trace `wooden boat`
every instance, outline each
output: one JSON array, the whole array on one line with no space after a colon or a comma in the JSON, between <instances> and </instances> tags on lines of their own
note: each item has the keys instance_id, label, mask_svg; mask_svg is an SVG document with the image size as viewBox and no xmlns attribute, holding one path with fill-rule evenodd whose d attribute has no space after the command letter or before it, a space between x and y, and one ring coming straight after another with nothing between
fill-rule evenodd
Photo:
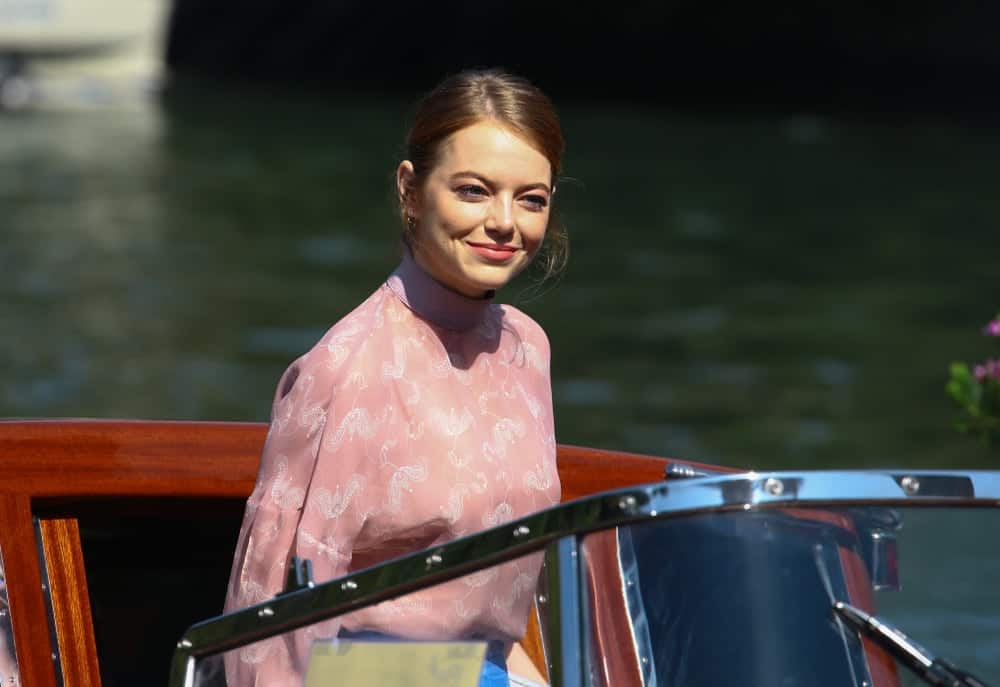
<instances>
[{"instance_id":1,"label":"wooden boat","mask_svg":"<svg viewBox=\"0 0 1000 687\"><path fill-rule=\"evenodd\" d=\"M0 543L20 684L42 687L96 687L102 684L102 663L111 680L123 683L135 674L126 669L133 665L157 683L165 682L174 645L186 625L219 612L243 507L254 483L267 425L252 423L165 422L82 420L0 421ZM667 459L562 445L557 453L565 500L613 488L662 480ZM168 642L158 647L128 643L115 628L143 627L148 635L152 626L172 621ZM173 534L175 549L127 569L142 552L122 547L141 547L144 538ZM192 613L182 624L154 613L168 606L186 605ZM162 590L135 576L154 574L178 587ZM128 537L130 521L156 533L145 537ZM118 540L110 545L105 540L117 531Z\"/></svg>"},{"instance_id":2,"label":"wooden boat","mask_svg":"<svg viewBox=\"0 0 1000 687\"><path fill-rule=\"evenodd\" d=\"M174 646L172 685L208 685L197 679L196 664L225 650L403 593L548 547L551 561L547 594L559 601L536 606L524 644L533 662L556 685L714 685L731 683L731 668L749 669L739 684L836 684L899 685L893 650L833 618L830 600L843 600L865 612L875 612L873 590L895 584L895 538L900 511L958 506L1000 509L1000 473L870 473L720 474L717 467L687 464L671 471L669 459L560 445L559 466L566 504L514 523L323 584L298 587L262 606L200 622L183 632L163 620L162 610L179 608L184 625L217 615L244 501L252 488L266 427L262 424L78 421L1 421L0 541L19 680L22 685L117 685L165 681ZM157 628L173 633L169 642L153 637ZM157 554L137 564L145 546ZM641 581L645 596L640 599L632 584ZM670 649L681 639L685 651Z\"/></svg>"},{"instance_id":3,"label":"wooden boat","mask_svg":"<svg viewBox=\"0 0 1000 687\"><path fill-rule=\"evenodd\" d=\"M166 0L13 0L0 3L0 108L16 109L36 102L64 104L102 104L123 99L155 86L163 76L163 49L170 3Z\"/></svg>"}]
</instances>

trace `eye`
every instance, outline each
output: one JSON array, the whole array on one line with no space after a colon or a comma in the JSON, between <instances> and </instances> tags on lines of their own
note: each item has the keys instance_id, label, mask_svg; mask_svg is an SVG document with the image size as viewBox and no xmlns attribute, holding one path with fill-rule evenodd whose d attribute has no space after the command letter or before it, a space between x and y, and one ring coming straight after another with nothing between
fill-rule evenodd
<instances>
[{"instance_id":1,"label":"eye","mask_svg":"<svg viewBox=\"0 0 1000 687\"><path fill-rule=\"evenodd\" d=\"M545 196L537 194L529 194L531 195L522 196L520 200L525 205L531 210L536 211L542 211L548 206L548 200Z\"/></svg>"},{"instance_id":2,"label":"eye","mask_svg":"<svg viewBox=\"0 0 1000 687\"><path fill-rule=\"evenodd\" d=\"M473 184L466 184L460 186L455 189L455 193L462 199L473 201L479 200L485 198L488 194L487 190L481 186Z\"/></svg>"}]
</instances>

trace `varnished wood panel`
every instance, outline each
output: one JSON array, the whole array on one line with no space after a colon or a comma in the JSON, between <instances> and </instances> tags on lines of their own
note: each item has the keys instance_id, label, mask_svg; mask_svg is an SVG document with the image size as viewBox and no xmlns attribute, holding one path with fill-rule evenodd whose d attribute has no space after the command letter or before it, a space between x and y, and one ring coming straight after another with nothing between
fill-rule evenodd
<instances>
[{"instance_id":1,"label":"varnished wood panel","mask_svg":"<svg viewBox=\"0 0 1000 687\"><path fill-rule=\"evenodd\" d=\"M18 421L0 422L0 491L16 491L37 498L76 496L87 498L114 496L197 496L245 498L252 491L260 452L266 433L266 426L259 423L229 423L74 420L70 421Z\"/></svg>"},{"instance_id":2,"label":"varnished wood panel","mask_svg":"<svg viewBox=\"0 0 1000 687\"><path fill-rule=\"evenodd\" d=\"M73 420L54 421L0 421L0 491L29 494L32 498L142 496L245 498L251 492L266 431L264 423ZM607 490L662 480L666 459L645 455L564 445L558 446L558 462L564 501ZM696 463L688 463L697 468L707 467Z\"/></svg>"},{"instance_id":3,"label":"varnished wood panel","mask_svg":"<svg viewBox=\"0 0 1000 687\"><path fill-rule=\"evenodd\" d=\"M0 494L0 550L3 556L5 577L21 683L33 687L55 687L55 678L35 535L29 498L24 495Z\"/></svg>"},{"instance_id":4,"label":"varnished wood panel","mask_svg":"<svg viewBox=\"0 0 1000 687\"><path fill-rule=\"evenodd\" d=\"M42 519L40 527L59 646L60 661L63 673L64 687L100 687L101 683L83 555L81 550L79 528L76 519Z\"/></svg>"},{"instance_id":5,"label":"varnished wood panel","mask_svg":"<svg viewBox=\"0 0 1000 687\"><path fill-rule=\"evenodd\" d=\"M525 636L521 644L529 658L542 675L548 678L548 669L539 620L539 610L537 604L533 602L528 620Z\"/></svg>"},{"instance_id":6,"label":"varnished wood panel","mask_svg":"<svg viewBox=\"0 0 1000 687\"><path fill-rule=\"evenodd\" d=\"M582 447L562 444L558 448L558 466L563 491L561 500L565 501L609 490L663 481L665 467L672 459L647 455ZM696 470L707 472L733 472L735 468L727 468L689 461L682 462Z\"/></svg>"}]
</instances>

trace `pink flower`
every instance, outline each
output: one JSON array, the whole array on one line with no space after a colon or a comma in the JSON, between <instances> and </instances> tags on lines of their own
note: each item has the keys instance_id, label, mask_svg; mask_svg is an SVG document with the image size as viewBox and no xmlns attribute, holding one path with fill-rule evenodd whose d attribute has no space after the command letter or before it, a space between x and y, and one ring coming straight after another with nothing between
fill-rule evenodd
<instances>
[{"instance_id":1,"label":"pink flower","mask_svg":"<svg viewBox=\"0 0 1000 687\"><path fill-rule=\"evenodd\" d=\"M983 330L983 333L987 335L987 336L1000 337L1000 318L996 318L988 323Z\"/></svg>"},{"instance_id":2,"label":"pink flower","mask_svg":"<svg viewBox=\"0 0 1000 687\"><path fill-rule=\"evenodd\" d=\"M989 379L1000 380L1000 359L990 359L981 364L975 366L973 372L976 381L981 383Z\"/></svg>"}]
</instances>

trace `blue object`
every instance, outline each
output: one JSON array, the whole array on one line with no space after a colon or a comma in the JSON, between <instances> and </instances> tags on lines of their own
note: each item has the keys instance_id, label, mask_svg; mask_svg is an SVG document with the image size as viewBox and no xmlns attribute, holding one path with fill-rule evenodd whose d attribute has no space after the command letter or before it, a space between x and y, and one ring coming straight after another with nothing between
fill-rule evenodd
<instances>
[{"instance_id":1,"label":"blue object","mask_svg":"<svg viewBox=\"0 0 1000 687\"><path fill-rule=\"evenodd\" d=\"M487 651L480 676L479 687L510 687L503 642L495 641L489 641Z\"/></svg>"}]
</instances>

